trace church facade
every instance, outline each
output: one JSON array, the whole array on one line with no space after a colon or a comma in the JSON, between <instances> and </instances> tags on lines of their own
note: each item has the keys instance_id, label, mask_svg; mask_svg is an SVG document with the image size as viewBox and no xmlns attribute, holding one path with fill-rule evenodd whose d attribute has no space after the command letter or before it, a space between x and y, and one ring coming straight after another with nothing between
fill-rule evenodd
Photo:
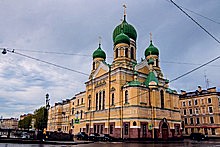
<instances>
[{"instance_id":1,"label":"church facade","mask_svg":"<svg viewBox=\"0 0 220 147\"><path fill-rule=\"evenodd\" d=\"M69 116L70 128L74 134L83 131L89 134L91 133L108 134L117 138L144 138L142 139L155 138L165 139L174 138L178 138L182 137L181 124L181 117L179 107L179 96L176 91L169 88L169 81L164 77L159 64L159 50L153 44L152 38L151 38L148 46L143 54L145 55L145 59L138 63L136 57L137 46L136 42L137 38L137 32L133 26L126 21L126 14L124 14L124 20L113 30L113 39L114 45L113 49L114 57L112 64L106 63L106 55L99 42L98 49L94 50L91 72L88 81L86 81L86 89L83 93L83 101L82 105L73 105L80 101L77 96L70 100L70 106L72 111ZM81 110L77 111L75 110L80 108Z\"/></svg>"}]
</instances>

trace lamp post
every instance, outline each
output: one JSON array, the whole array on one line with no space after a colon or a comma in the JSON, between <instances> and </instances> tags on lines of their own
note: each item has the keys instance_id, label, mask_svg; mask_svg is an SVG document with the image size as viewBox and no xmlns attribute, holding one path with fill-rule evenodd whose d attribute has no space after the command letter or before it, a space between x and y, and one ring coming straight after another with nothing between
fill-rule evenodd
<instances>
[{"instance_id":1,"label":"lamp post","mask_svg":"<svg viewBox=\"0 0 220 147\"><path fill-rule=\"evenodd\" d=\"M49 95L47 92L46 97L46 107L45 105L46 110L45 108L46 113L44 113L45 115L44 114L45 124L45 128L47 128L47 118L45 117L48 117L48 111L50 107L49 100L50 102Z\"/></svg>"}]
</instances>

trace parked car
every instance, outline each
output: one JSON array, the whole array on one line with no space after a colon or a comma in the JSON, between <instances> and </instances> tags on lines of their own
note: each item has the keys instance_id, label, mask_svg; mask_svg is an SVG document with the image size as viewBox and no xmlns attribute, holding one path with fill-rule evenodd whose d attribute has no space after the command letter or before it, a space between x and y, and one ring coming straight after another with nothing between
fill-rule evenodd
<instances>
[{"instance_id":1,"label":"parked car","mask_svg":"<svg viewBox=\"0 0 220 147\"><path fill-rule=\"evenodd\" d=\"M190 139L195 140L207 140L208 138L208 136L201 133L191 133L190 135Z\"/></svg>"},{"instance_id":2,"label":"parked car","mask_svg":"<svg viewBox=\"0 0 220 147\"><path fill-rule=\"evenodd\" d=\"M117 139L113 137L108 134L103 134L99 136L99 140L102 141L107 141L112 142L113 141L117 141Z\"/></svg>"},{"instance_id":3,"label":"parked car","mask_svg":"<svg viewBox=\"0 0 220 147\"><path fill-rule=\"evenodd\" d=\"M78 140L88 140L89 137L87 136L89 135L84 132L79 132L79 133L75 135Z\"/></svg>"},{"instance_id":4,"label":"parked car","mask_svg":"<svg viewBox=\"0 0 220 147\"><path fill-rule=\"evenodd\" d=\"M101 139L99 137L101 136L97 133L93 133L89 135L89 140L94 141L99 141Z\"/></svg>"}]
</instances>

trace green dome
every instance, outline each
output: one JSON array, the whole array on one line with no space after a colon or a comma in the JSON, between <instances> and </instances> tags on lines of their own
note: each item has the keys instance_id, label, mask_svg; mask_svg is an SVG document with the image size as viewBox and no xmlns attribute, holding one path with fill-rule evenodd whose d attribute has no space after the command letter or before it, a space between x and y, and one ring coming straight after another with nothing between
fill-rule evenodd
<instances>
[{"instance_id":1,"label":"green dome","mask_svg":"<svg viewBox=\"0 0 220 147\"><path fill-rule=\"evenodd\" d=\"M155 82L156 85L158 85L158 80L154 73L154 72L151 71L148 75L144 83L148 88L151 82Z\"/></svg>"},{"instance_id":2,"label":"green dome","mask_svg":"<svg viewBox=\"0 0 220 147\"><path fill-rule=\"evenodd\" d=\"M116 45L120 43L125 43L129 45L130 45L130 40L128 36L122 32L120 34L116 36L115 40L114 45Z\"/></svg>"},{"instance_id":3,"label":"green dome","mask_svg":"<svg viewBox=\"0 0 220 147\"><path fill-rule=\"evenodd\" d=\"M106 55L104 51L101 49L100 44L99 45L98 49L96 49L93 53L93 59L98 58L103 58L105 60L106 59Z\"/></svg>"},{"instance_id":4,"label":"green dome","mask_svg":"<svg viewBox=\"0 0 220 147\"><path fill-rule=\"evenodd\" d=\"M134 27L126 22L125 18L123 21L123 22L116 27L113 32L113 40L115 43L116 38L121 32L121 26L123 26L123 32L130 38L131 38L136 41L137 37L137 33Z\"/></svg>"},{"instance_id":5,"label":"green dome","mask_svg":"<svg viewBox=\"0 0 220 147\"><path fill-rule=\"evenodd\" d=\"M141 86L141 82L140 82L136 80L132 81L131 81L127 84L131 87L136 87Z\"/></svg>"},{"instance_id":6,"label":"green dome","mask_svg":"<svg viewBox=\"0 0 220 147\"><path fill-rule=\"evenodd\" d=\"M157 55L158 57L159 53L159 50L152 44L152 40L150 43L150 45L145 51L145 57L147 57L149 55Z\"/></svg>"}]
</instances>

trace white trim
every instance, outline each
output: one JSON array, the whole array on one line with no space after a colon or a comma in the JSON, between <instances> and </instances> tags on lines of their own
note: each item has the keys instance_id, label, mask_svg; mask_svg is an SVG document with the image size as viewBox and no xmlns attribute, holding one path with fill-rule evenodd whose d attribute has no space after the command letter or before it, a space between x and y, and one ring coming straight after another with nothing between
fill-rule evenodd
<instances>
[{"instance_id":1,"label":"white trim","mask_svg":"<svg viewBox=\"0 0 220 147\"><path fill-rule=\"evenodd\" d=\"M92 77L93 80L95 76L96 77L98 73L100 70L101 69L105 70L107 74L108 70L109 72L109 67L105 64L104 63L99 61L100 63L98 67L95 71Z\"/></svg>"},{"instance_id":2,"label":"white trim","mask_svg":"<svg viewBox=\"0 0 220 147\"><path fill-rule=\"evenodd\" d=\"M142 128L139 126L130 126L130 128Z\"/></svg>"}]
</instances>

